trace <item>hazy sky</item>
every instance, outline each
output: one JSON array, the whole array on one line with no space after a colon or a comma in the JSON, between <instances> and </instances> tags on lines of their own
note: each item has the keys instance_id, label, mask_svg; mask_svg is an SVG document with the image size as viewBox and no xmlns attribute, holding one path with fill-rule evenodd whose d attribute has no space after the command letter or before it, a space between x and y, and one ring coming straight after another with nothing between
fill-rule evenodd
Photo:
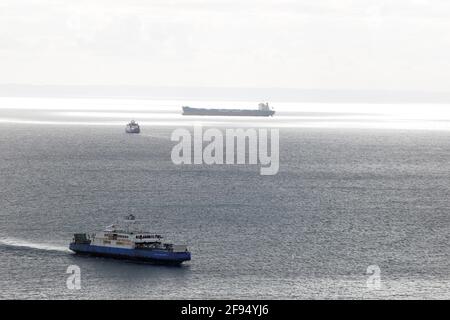
<instances>
[{"instance_id":1,"label":"hazy sky","mask_svg":"<svg viewBox=\"0 0 450 320\"><path fill-rule=\"evenodd\" d=\"M0 0L0 84L92 84L170 86L282 87L289 88L450 91L450 1L438 0L357 0L314 0L308 1L288 0L74 0Z\"/></svg>"}]
</instances>

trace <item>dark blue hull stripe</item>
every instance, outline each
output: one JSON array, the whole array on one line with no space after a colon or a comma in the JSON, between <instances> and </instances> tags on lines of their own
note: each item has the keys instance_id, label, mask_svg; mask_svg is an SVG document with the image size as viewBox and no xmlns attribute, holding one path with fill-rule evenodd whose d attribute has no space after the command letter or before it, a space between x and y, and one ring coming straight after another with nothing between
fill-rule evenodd
<instances>
[{"instance_id":1,"label":"dark blue hull stripe","mask_svg":"<svg viewBox=\"0 0 450 320\"><path fill-rule=\"evenodd\" d=\"M161 250L153 250L133 249L121 248L98 246L87 244L77 244L71 243L69 248L76 253L83 254L106 257L125 259L130 260L143 261L157 263L165 263L174 264L181 263L185 261L189 261L191 257L189 252L172 252Z\"/></svg>"}]
</instances>

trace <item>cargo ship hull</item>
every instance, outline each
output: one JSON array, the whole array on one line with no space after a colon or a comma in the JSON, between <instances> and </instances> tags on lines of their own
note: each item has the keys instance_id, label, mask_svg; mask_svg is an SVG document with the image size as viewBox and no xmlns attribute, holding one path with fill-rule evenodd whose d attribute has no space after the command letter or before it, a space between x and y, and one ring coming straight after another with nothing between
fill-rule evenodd
<instances>
[{"instance_id":1,"label":"cargo ship hull","mask_svg":"<svg viewBox=\"0 0 450 320\"><path fill-rule=\"evenodd\" d=\"M253 110L233 109L207 109L199 108L183 107L183 115L188 115L211 116L255 116L264 117L273 116L276 112L273 110L256 110L258 109Z\"/></svg>"},{"instance_id":2,"label":"cargo ship hull","mask_svg":"<svg viewBox=\"0 0 450 320\"><path fill-rule=\"evenodd\" d=\"M69 247L75 254L94 256L111 258L144 262L153 264L180 265L182 262L191 260L190 252L173 252L165 250L153 250L143 249L121 248L115 247L99 246L88 244L71 243Z\"/></svg>"}]
</instances>

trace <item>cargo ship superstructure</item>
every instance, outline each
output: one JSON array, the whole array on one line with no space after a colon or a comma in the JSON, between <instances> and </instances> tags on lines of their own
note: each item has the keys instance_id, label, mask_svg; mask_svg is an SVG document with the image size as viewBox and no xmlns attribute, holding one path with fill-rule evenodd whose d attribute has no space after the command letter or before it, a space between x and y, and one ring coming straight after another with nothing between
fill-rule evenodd
<instances>
[{"instance_id":1,"label":"cargo ship superstructure","mask_svg":"<svg viewBox=\"0 0 450 320\"><path fill-rule=\"evenodd\" d=\"M122 225L116 224L109 226L104 230L95 234L78 233L73 235L75 236L69 246L70 250L78 254L81 254L146 262L158 264L169 264L178 265L191 259L191 255L186 245L176 245L169 243L163 243L161 235L149 232L137 231L135 224L136 221L134 216L130 214L123 221Z\"/></svg>"},{"instance_id":2,"label":"cargo ship superstructure","mask_svg":"<svg viewBox=\"0 0 450 320\"><path fill-rule=\"evenodd\" d=\"M214 109L198 108L194 108L187 106L182 106L183 115L190 115L211 116L260 116L264 117L273 116L275 113L275 111L269 107L268 103L261 103L258 105L258 109Z\"/></svg>"}]
</instances>

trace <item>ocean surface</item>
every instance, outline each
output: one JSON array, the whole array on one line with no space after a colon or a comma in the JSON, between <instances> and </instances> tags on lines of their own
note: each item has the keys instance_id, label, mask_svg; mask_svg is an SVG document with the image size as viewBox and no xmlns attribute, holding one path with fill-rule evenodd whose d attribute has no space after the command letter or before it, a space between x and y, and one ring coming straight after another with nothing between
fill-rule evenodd
<instances>
[{"instance_id":1,"label":"ocean surface","mask_svg":"<svg viewBox=\"0 0 450 320\"><path fill-rule=\"evenodd\" d=\"M331 105L282 105L274 118L186 118L179 115L181 102L95 99L40 99L0 98L0 276L0 299L245 299L378 299L450 299L450 119L443 106L374 106L350 105L337 108ZM175 142L170 141L171 132L180 126L191 130L194 123L213 127L268 127L280 129L280 170L275 176L261 176L257 165L173 165L170 155ZM74 232L96 232L130 212L136 215L146 229L163 234L168 240L189 245L193 259L180 267L154 266L110 259L81 257L72 254L67 248ZM67 267L77 264L81 271L81 290L67 289ZM374 265L380 268L380 287L367 286L367 268ZM123 125L132 118L140 122L144 129L140 135L125 134ZM436 113L426 112L434 107Z\"/></svg>"}]
</instances>

